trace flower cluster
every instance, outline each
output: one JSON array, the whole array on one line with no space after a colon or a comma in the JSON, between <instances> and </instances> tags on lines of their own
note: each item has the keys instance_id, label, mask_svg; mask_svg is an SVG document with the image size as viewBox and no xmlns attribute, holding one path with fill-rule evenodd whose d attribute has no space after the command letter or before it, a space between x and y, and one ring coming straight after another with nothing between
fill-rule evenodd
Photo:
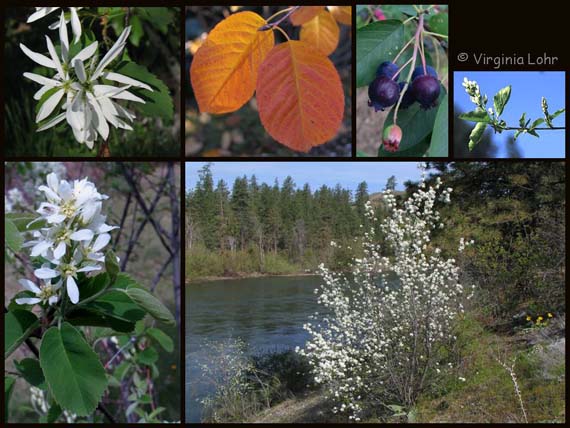
<instances>
[{"instance_id":1,"label":"flower cluster","mask_svg":"<svg viewBox=\"0 0 570 428\"><path fill-rule=\"evenodd\" d=\"M50 37L46 35L48 56L31 50L22 43L20 47L24 54L41 66L54 70L55 74L50 77L28 72L24 73L25 77L42 86L33 97L41 102L35 120L39 125L38 132L51 128L66 120L78 142L86 144L91 150L98 136L107 141L110 130L109 124L120 129L133 130L129 124L135 117L134 113L120 105L116 100L122 100L145 103L143 99L128 91L132 87L153 91L149 85L119 73L114 72L109 68L116 58L120 56L124 49L131 30L130 25L125 28L115 43L99 61L98 56L99 43L95 41L82 49L77 49L81 27L76 8L71 8L71 27L75 36L74 44L70 44L65 14L62 10L58 24L51 27L59 29L59 53ZM60 8L39 8L27 21L32 22ZM112 85L113 82L120 83L119 87Z\"/></svg>"},{"instance_id":2,"label":"flower cluster","mask_svg":"<svg viewBox=\"0 0 570 428\"><path fill-rule=\"evenodd\" d=\"M381 248L374 223L376 221L374 208L370 202L366 205L367 217L372 225L362 241L364 256L352 262L351 276L331 271L320 265L324 283L317 291L319 304L325 307L326 317L312 316L313 321L304 326L311 336L304 349L297 350L309 358L317 383L324 385L330 397L338 403L332 411L348 413L350 419L358 421L366 407L366 400L378 400L384 403L392 401L408 406L412 406L418 395L441 371L437 350L454 340L451 328L457 315L463 312L464 288L459 279L459 270L453 258L444 258L440 249L430 244L433 230L444 227L435 205L437 201L449 202L452 189L443 188L439 180L428 189L423 178L418 190L399 207L395 194L389 191L384 192L384 201L389 213L379 226L387 248Z\"/></svg>"},{"instance_id":3,"label":"flower cluster","mask_svg":"<svg viewBox=\"0 0 570 428\"><path fill-rule=\"evenodd\" d=\"M50 173L47 177L47 185L40 186L39 190L45 194L46 201L41 203L37 211L41 216L32 223L40 221L45 222L44 226L33 233L33 239L25 243L24 247L31 247L30 257L41 257L47 262L34 271L34 276L44 282L40 287L31 281L24 278L19 283L28 291L36 296L16 299L17 304L42 304L52 305L58 302L61 296L60 290L64 284L67 295L72 303L78 303L80 295L76 279L78 274L101 270L105 257L101 250L110 242L111 237L109 232L118 227L105 224L106 216L101 214L102 201L109 197L99 193L94 184L86 178L71 183L65 180L59 180L56 174Z\"/></svg>"},{"instance_id":4,"label":"flower cluster","mask_svg":"<svg viewBox=\"0 0 570 428\"><path fill-rule=\"evenodd\" d=\"M478 83L475 81L469 81L465 76L462 85L465 88L466 92L470 97L470 101L473 103L479 108L488 112L491 117L492 117L494 113L490 107L487 111L486 106L488 99L487 95L481 95L480 90Z\"/></svg>"}]
</instances>

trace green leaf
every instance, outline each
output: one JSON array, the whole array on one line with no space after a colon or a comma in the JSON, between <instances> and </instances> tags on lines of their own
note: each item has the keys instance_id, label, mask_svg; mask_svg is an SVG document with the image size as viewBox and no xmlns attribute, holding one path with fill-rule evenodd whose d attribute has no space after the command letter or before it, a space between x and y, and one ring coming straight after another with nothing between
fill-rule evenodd
<instances>
[{"instance_id":1,"label":"green leaf","mask_svg":"<svg viewBox=\"0 0 570 428\"><path fill-rule=\"evenodd\" d=\"M470 134L469 145L469 151L472 151L474 148L480 141L487 127L487 123L478 122Z\"/></svg>"},{"instance_id":2,"label":"green leaf","mask_svg":"<svg viewBox=\"0 0 570 428\"><path fill-rule=\"evenodd\" d=\"M19 251L24 242L23 238L14 223L10 219L5 218L5 243L7 247L15 253Z\"/></svg>"},{"instance_id":3,"label":"green leaf","mask_svg":"<svg viewBox=\"0 0 570 428\"><path fill-rule=\"evenodd\" d=\"M368 86L375 77L376 71L379 65L383 62L392 60L404 45L404 27L401 21L397 20L385 20L371 23L357 30L356 41L356 87Z\"/></svg>"},{"instance_id":4,"label":"green leaf","mask_svg":"<svg viewBox=\"0 0 570 428\"><path fill-rule=\"evenodd\" d=\"M117 258L115 254L112 250L108 250L105 256L105 269L108 274L110 278L110 283L114 283L120 271L120 267L117 261Z\"/></svg>"},{"instance_id":5,"label":"green leaf","mask_svg":"<svg viewBox=\"0 0 570 428\"><path fill-rule=\"evenodd\" d=\"M440 103L435 121L429 149L427 153L427 157L444 157L448 156L448 147L449 143L448 132L448 98L446 94L444 100Z\"/></svg>"},{"instance_id":6,"label":"green leaf","mask_svg":"<svg viewBox=\"0 0 570 428\"><path fill-rule=\"evenodd\" d=\"M527 133L538 138L540 137L538 133L533 129L530 129L526 132L529 132Z\"/></svg>"},{"instance_id":7,"label":"green leaf","mask_svg":"<svg viewBox=\"0 0 570 428\"><path fill-rule=\"evenodd\" d=\"M141 310L134 300L122 291L116 290L110 290L95 300L86 304L85 309L93 309L99 312L121 320L133 323L145 317L145 311Z\"/></svg>"},{"instance_id":8,"label":"green leaf","mask_svg":"<svg viewBox=\"0 0 570 428\"><path fill-rule=\"evenodd\" d=\"M55 423L61 415L62 414L62 410L60 406L56 403L53 403L49 410L47 414L46 423Z\"/></svg>"},{"instance_id":9,"label":"green leaf","mask_svg":"<svg viewBox=\"0 0 570 428\"><path fill-rule=\"evenodd\" d=\"M418 103L416 103L407 109L400 109L398 116L398 124L402 130L403 135L398 152L392 154L395 156L401 156L414 146L419 144L432 133L438 109L434 108L426 110L422 109ZM392 109L385 122L387 126L393 123L393 119L394 109ZM446 95L446 91L442 88L438 103L441 103L443 99ZM378 152L380 156L385 156L383 148Z\"/></svg>"},{"instance_id":10,"label":"green leaf","mask_svg":"<svg viewBox=\"0 0 570 428\"><path fill-rule=\"evenodd\" d=\"M514 135L514 141L516 141L520 134L524 132L525 131L517 130Z\"/></svg>"},{"instance_id":11,"label":"green leaf","mask_svg":"<svg viewBox=\"0 0 570 428\"><path fill-rule=\"evenodd\" d=\"M460 114L457 118L464 120L474 122L491 123L491 119L489 117L488 113L484 110L477 108L476 110L469 112Z\"/></svg>"},{"instance_id":12,"label":"green leaf","mask_svg":"<svg viewBox=\"0 0 570 428\"><path fill-rule=\"evenodd\" d=\"M496 115L499 116L501 115L510 98L511 92L511 85L510 85L503 88L496 93L494 97L494 110L496 111Z\"/></svg>"},{"instance_id":13,"label":"green leaf","mask_svg":"<svg viewBox=\"0 0 570 428\"><path fill-rule=\"evenodd\" d=\"M78 330L65 321L60 328L51 327L44 335L40 349L40 363L51 392L60 406L80 416L88 416L95 410L107 387L107 380L105 371L97 355L91 348Z\"/></svg>"},{"instance_id":14,"label":"green leaf","mask_svg":"<svg viewBox=\"0 0 570 428\"><path fill-rule=\"evenodd\" d=\"M5 416L4 418L5 422L9 422L9 404L10 400L16 380L15 378L7 376L5 376L5 394L4 398L5 404Z\"/></svg>"},{"instance_id":15,"label":"green leaf","mask_svg":"<svg viewBox=\"0 0 570 428\"><path fill-rule=\"evenodd\" d=\"M45 226L45 220L38 220L39 216L34 214L20 213L6 213L4 218L11 220L20 232L23 232L37 230ZM36 221L34 223L30 225L32 221Z\"/></svg>"},{"instance_id":16,"label":"green leaf","mask_svg":"<svg viewBox=\"0 0 570 428\"><path fill-rule=\"evenodd\" d=\"M144 33L141 21L138 16L135 15L130 18L131 31L129 39L133 45L138 47L140 45L140 41Z\"/></svg>"},{"instance_id":17,"label":"green leaf","mask_svg":"<svg viewBox=\"0 0 570 428\"><path fill-rule=\"evenodd\" d=\"M545 122L546 121L542 118L538 118L540 119L536 119L530 126L530 130L534 130L534 128L535 128Z\"/></svg>"},{"instance_id":18,"label":"green leaf","mask_svg":"<svg viewBox=\"0 0 570 428\"><path fill-rule=\"evenodd\" d=\"M8 311L5 315L5 359L26 340L40 324L38 318L31 312L24 310L16 310L12 311Z\"/></svg>"},{"instance_id":19,"label":"green leaf","mask_svg":"<svg viewBox=\"0 0 570 428\"><path fill-rule=\"evenodd\" d=\"M370 156L366 153L361 151L357 151L357 157L368 157Z\"/></svg>"},{"instance_id":20,"label":"green leaf","mask_svg":"<svg viewBox=\"0 0 570 428\"><path fill-rule=\"evenodd\" d=\"M127 274L125 273L119 273L115 282L112 287L114 289L119 289L126 290L127 288L136 287L141 287L134 279Z\"/></svg>"},{"instance_id":21,"label":"green leaf","mask_svg":"<svg viewBox=\"0 0 570 428\"><path fill-rule=\"evenodd\" d=\"M519 120L519 126L521 127L525 127L526 121L526 111L525 113L524 111Z\"/></svg>"},{"instance_id":22,"label":"green leaf","mask_svg":"<svg viewBox=\"0 0 570 428\"><path fill-rule=\"evenodd\" d=\"M429 20L428 24L430 31L444 35L448 35L448 13L437 13L439 14L432 15Z\"/></svg>"},{"instance_id":23,"label":"green leaf","mask_svg":"<svg viewBox=\"0 0 570 428\"><path fill-rule=\"evenodd\" d=\"M148 312L155 319L169 325L175 325L175 321L173 316L169 310L157 299L151 294L140 288L128 288L125 293L137 304Z\"/></svg>"},{"instance_id":24,"label":"green leaf","mask_svg":"<svg viewBox=\"0 0 570 428\"><path fill-rule=\"evenodd\" d=\"M154 348L150 347L144 350L137 355L137 361L141 364L147 365L149 366L157 362L159 356L157 351Z\"/></svg>"},{"instance_id":25,"label":"green leaf","mask_svg":"<svg viewBox=\"0 0 570 428\"><path fill-rule=\"evenodd\" d=\"M159 79L153 74L148 71L146 67L129 61L122 61L113 71L135 79L150 85L154 92L143 89L131 87L129 91L134 93L138 96L145 100L145 104L138 104L137 108L145 114L153 117L158 116L169 122L173 120L174 109L173 102L168 87Z\"/></svg>"},{"instance_id":26,"label":"green leaf","mask_svg":"<svg viewBox=\"0 0 570 428\"><path fill-rule=\"evenodd\" d=\"M109 328L117 332L126 333L131 333L135 327L135 323L103 313L93 309L85 309L81 308L67 314L67 319L72 325L79 326L87 326L104 327Z\"/></svg>"},{"instance_id":27,"label":"green leaf","mask_svg":"<svg viewBox=\"0 0 570 428\"><path fill-rule=\"evenodd\" d=\"M45 380L44 375L41 368L38 360L31 358L26 358L19 361L13 361L16 368L21 374L24 379L31 385L37 387L41 389L45 389Z\"/></svg>"},{"instance_id":28,"label":"green leaf","mask_svg":"<svg viewBox=\"0 0 570 428\"><path fill-rule=\"evenodd\" d=\"M82 300L85 300L101 292L109 286L110 280L108 273L104 272L88 278L86 281L81 284L81 290L80 292Z\"/></svg>"},{"instance_id":29,"label":"green leaf","mask_svg":"<svg viewBox=\"0 0 570 428\"><path fill-rule=\"evenodd\" d=\"M552 114L550 115L550 119L552 120L559 116L561 114L565 112L565 108L562 108L556 111Z\"/></svg>"},{"instance_id":30,"label":"green leaf","mask_svg":"<svg viewBox=\"0 0 570 428\"><path fill-rule=\"evenodd\" d=\"M166 352L171 353L174 349L174 344L172 339L165 333L161 330L157 328L151 328L147 330L146 334L163 348Z\"/></svg>"},{"instance_id":31,"label":"green leaf","mask_svg":"<svg viewBox=\"0 0 570 428\"><path fill-rule=\"evenodd\" d=\"M171 8L161 7L148 7L144 8L137 8L137 11L141 17L146 20L161 32L164 34L168 33L169 29L169 25L174 22L173 10Z\"/></svg>"}]
</instances>

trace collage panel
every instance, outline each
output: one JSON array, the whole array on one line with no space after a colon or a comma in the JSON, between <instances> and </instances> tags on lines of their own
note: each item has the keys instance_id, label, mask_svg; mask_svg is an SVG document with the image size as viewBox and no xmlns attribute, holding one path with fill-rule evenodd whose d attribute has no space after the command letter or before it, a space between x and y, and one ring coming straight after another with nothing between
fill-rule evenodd
<instances>
[{"instance_id":1,"label":"collage panel","mask_svg":"<svg viewBox=\"0 0 570 428\"><path fill-rule=\"evenodd\" d=\"M457 158L565 158L567 141L565 127L566 73L562 71L456 71L454 75L454 153Z\"/></svg>"},{"instance_id":2,"label":"collage panel","mask_svg":"<svg viewBox=\"0 0 570 428\"><path fill-rule=\"evenodd\" d=\"M449 81L448 76L449 14L447 5L404 5L391 4L387 5L356 5L356 86L357 90L356 109L356 148L358 157L394 157L411 158L434 157L446 158L449 154L448 143L448 103Z\"/></svg>"},{"instance_id":3,"label":"collage panel","mask_svg":"<svg viewBox=\"0 0 570 428\"><path fill-rule=\"evenodd\" d=\"M563 161L423 162L186 162L186 261L186 388L186 421L192 423L473 423L519 423L563 420L565 405L565 223L566 165Z\"/></svg>"},{"instance_id":4,"label":"collage panel","mask_svg":"<svg viewBox=\"0 0 570 428\"><path fill-rule=\"evenodd\" d=\"M59 158L84 157L179 157L181 152L180 115L181 83L180 66L180 7L99 7L5 7L4 62L10 66L4 68L5 157Z\"/></svg>"},{"instance_id":5,"label":"collage panel","mask_svg":"<svg viewBox=\"0 0 570 428\"><path fill-rule=\"evenodd\" d=\"M181 388L183 375L180 364L181 281L180 276L180 167L175 163L63 162L6 162L5 167L5 256L4 269L5 423L101 423L110 424L161 423L181 421Z\"/></svg>"},{"instance_id":6,"label":"collage panel","mask_svg":"<svg viewBox=\"0 0 570 428\"><path fill-rule=\"evenodd\" d=\"M186 84L185 151L189 157L352 157L352 5L341 6L186 6L186 63L185 74L190 77Z\"/></svg>"}]
</instances>

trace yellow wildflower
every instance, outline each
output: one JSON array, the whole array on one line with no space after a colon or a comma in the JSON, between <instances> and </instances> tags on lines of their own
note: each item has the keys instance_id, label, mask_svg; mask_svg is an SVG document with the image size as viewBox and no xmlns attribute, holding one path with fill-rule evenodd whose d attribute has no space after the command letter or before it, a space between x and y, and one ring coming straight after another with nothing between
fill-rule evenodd
<instances>
[{"instance_id":1,"label":"yellow wildflower","mask_svg":"<svg viewBox=\"0 0 570 428\"><path fill-rule=\"evenodd\" d=\"M532 321L532 318L529 314L526 318L527 321Z\"/></svg>"},{"instance_id":2,"label":"yellow wildflower","mask_svg":"<svg viewBox=\"0 0 570 428\"><path fill-rule=\"evenodd\" d=\"M553 316L553 314L549 312L548 315L547 313L548 318L552 318Z\"/></svg>"}]
</instances>

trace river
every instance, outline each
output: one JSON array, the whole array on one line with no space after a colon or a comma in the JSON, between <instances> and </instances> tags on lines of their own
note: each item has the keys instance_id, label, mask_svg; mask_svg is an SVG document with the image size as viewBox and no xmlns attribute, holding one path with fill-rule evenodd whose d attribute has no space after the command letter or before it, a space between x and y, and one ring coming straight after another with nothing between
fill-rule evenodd
<instances>
[{"instance_id":1,"label":"river","mask_svg":"<svg viewBox=\"0 0 570 428\"><path fill-rule=\"evenodd\" d=\"M307 321L309 316L318 310L314 289L321 283L321 278L316 276L268 277L212 281L192 284L186 287L186 383L185 387L186 399L186 422L200 422L202 407L199 401L211 392L211 387L202 380L200 365L213 360L214 356L208 356L208 347L203 345L208 341L221 342L225 340L239 338L244 341L250 354L259 354L270 351L284 350L304 345L309 336L302 327Z\"/></svg>"}]
</instances>

